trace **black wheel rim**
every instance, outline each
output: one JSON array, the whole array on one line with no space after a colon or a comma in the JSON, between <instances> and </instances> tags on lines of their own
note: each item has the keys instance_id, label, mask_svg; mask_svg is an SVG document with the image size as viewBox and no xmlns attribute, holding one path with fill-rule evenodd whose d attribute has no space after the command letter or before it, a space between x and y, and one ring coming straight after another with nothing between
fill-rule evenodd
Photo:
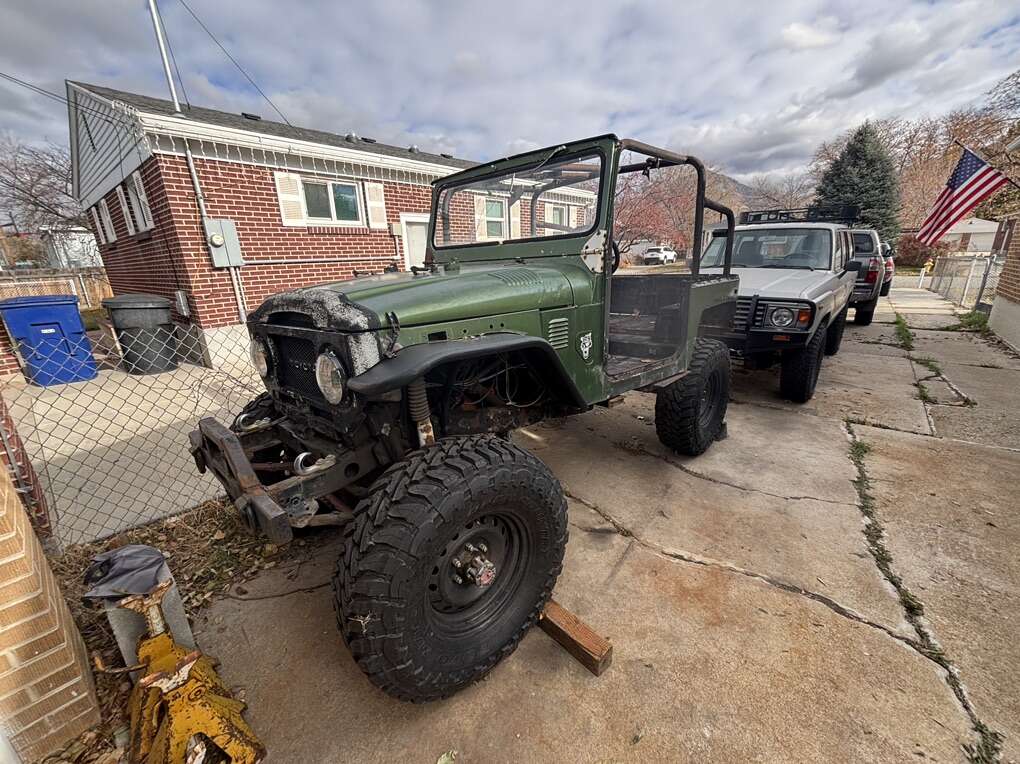
<instances>
[{"instance_id":1,"label":"black wheel rim","mask_svg":"<svg viewBox=\"0 0 1020 764\"><path fill-rule=\"evenodd\" d=\"M716 417L719 406L719 396L722 385L721 374L718 370L714 370L707 378L703 387L699 407L698 423L701 428L709 427Z\"/></svg>"},{"instance_id":2,"label":"black wheel rim","mask_svg":"<svg viewBox=\"0 0 1020 764\"><path fill-rule=\"evenodd\" d=\"M490 510L471 519L450 537L445 546L439 550L429 571L427 591L429 616L435 629L451 637L467 636L485 629L504 612L514 600L532 557L532 548L528 534L513 513L503 510ZM487 576L484 572L472 578L469 571L479 569L478 559L492 564L492 582L482 585Z\"/></svg>"}]
</instances>

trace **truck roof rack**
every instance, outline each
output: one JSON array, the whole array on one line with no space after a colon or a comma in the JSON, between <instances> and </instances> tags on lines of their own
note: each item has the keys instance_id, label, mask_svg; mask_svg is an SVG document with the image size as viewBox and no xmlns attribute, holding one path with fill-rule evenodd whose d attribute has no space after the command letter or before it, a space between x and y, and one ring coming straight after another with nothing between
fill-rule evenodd
<instances>
[{"instance_id":1,"label":"truck roof rack","mask_svg":"<svg viewBox=\"0 0 1020 764\"><path fill-rule=\"evenodd\" d=\"M798 222L815 222L840 223L851 225L857 222L860 217L860 208L855 205L829 205L790 209L780 209L749 211L741 212L740 219L740 225L755 224L764 224Z\"/></svg>"}]
</instances>

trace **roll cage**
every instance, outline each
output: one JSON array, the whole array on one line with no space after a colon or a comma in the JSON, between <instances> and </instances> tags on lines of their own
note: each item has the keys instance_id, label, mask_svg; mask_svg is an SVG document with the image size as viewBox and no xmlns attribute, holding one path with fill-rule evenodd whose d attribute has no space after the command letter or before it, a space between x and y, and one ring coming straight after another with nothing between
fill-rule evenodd
<instances>
[{"instance_id":1,"label":"roll cage","mask_svg":"<svg viewBox=\"0 0 1020 764\"><path fill-rule=\"evenodd\" d=\"M609 243L613 241L612 210L617 178L621 175L638 172L647 174L656 169L686 165L694 169L696 176L694 223L691 270L696 277L700 272L705 210L711 210L725 216L727 237L722 275L730 276L735 216L732 210L706 196L706 169L701 160L631 139L619 139L613 134L512 156L454 174L434 182L432 210L426 253L426 265L444 261L446 256L438 257L435 244L436 226L441 225L445 240L449 240L451 213L449 207L452 194L442 194L444 190L470 184L483 187L485 177L501 178L510 172L527 171L541 183L511 191L508 201L511 206L530 193L529 238L450 245L438 248L439 252L457 251L450 259L495 259L492 253L493 247L500 247L501 256L506 258L577 254L582 248L593 230L606 229ZM568 235L556 237L536 237L536 206L542 194L583 181L596 179L601 174L597 218L589 231L576 231L568 226L542 222L545 229L569 231ZM598 170L587 164L559 164L543 173L542 168L554 158L567 158L598 153L603 160ZM646 156L643 162L619 164L625 150ZM539 253L522 251L517 248L538 242L550 244ZM605 247L607 256L611 257L612 247ZM485 250L477 255L471 250Z\"/></svg>"}]
</instances>

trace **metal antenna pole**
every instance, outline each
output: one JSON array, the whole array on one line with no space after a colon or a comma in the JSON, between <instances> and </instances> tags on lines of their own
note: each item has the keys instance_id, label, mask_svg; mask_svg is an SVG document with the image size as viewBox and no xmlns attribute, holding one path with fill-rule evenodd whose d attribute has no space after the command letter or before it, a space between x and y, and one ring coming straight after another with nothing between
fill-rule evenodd
<instances>
[{"instance_id":1,"label":"metal antenna pole","mask_svg":"<svg viewBox=\"0 0 1020 764\"><path fill-rule=\"evenodd\" d=\"M151 16L162 62L173 105L176 113L181 113L181 110L172 74L162 27L160 22L155 0L148 0L149 11Z\"/></svg>"}]
</instances>

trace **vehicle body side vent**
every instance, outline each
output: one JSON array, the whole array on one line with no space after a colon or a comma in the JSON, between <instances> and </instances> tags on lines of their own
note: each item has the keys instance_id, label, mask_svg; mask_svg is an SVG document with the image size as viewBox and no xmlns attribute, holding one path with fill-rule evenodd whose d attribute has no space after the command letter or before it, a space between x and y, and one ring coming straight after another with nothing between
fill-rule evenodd
<instances>
[{"instance_id":1,"label":"vehicle body side vent","mask_svg":"<svg viewBox=\"0 0 1020 764\"><path fill-rule=\"evenodd\" d=\"M568 318L563 317L551 319L548 323L547 332L547 339L555 350L562 350L568 348L570 344L570 331Z\"/></svg>"}]
</instances>

